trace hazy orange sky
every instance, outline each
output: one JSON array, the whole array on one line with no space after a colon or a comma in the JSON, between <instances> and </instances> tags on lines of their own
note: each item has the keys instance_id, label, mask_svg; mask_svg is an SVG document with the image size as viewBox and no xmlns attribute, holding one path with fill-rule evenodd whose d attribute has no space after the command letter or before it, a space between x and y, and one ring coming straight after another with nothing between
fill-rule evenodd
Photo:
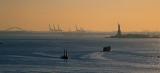
<instances>
[{"instance_id":1,"label":"hazy orange sky","mask_svg":"<svg viewBox=\"0 0 160 73\"><path fill-rule=\"evenodd\" d=\"M48 24L61 24L64 29L67 30L70 28L74 31L74 24L78 24L84 28L91 31L115 31L117 28L117 23L118 21L121 25L123 29L123 31L129 31L127 32L134 31L160 31L160 0L0 0L0 28L1 30L5 29L9 27L17 26L23 28L27 30L44 31L48 31Z\"/></svg>"}]
</instances>

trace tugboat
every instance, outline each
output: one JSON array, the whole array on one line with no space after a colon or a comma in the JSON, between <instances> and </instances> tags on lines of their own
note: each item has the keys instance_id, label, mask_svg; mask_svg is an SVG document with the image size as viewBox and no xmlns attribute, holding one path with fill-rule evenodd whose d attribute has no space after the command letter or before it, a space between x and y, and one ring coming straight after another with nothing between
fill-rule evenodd
<instances>
[{"instance_id":1,"label":"tugboat","mask_svg":"<svg viewBox=\"0 0 160 73\"><path fill-rule=\"evenodd\" d=\"M108 46L103 48L103 52L110 52L111 50L111 46Z\"/></svg>"},{"instance_id":2,"label":"tugboat","mask_svg":"<svg viewBox=\"0 0 160 73\"><path fill-rule=\"evenodd\" d=\"M60 59L64 59L67 60L68 58L68 53L66 49L64 49L64 55L60 57L62 58Z\"/></svg>"}]
</instances>

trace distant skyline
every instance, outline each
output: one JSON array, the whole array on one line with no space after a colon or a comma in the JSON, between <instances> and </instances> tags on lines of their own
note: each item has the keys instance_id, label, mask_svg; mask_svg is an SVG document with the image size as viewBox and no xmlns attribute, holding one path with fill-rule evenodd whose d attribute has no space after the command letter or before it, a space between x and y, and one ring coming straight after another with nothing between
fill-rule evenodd
<instances>
[{"instance_id":1,"label":"distant skyline","mask_svg":"<svg viewBox=\"0 0 160 73\"><path fill-rule=\"evenodd\" d=\"M12 27L17 26L27 30L38 31L48 31L48 25L51 24L61 24L62 28L67 31L70 29L75 30L74 25L77 24L84 28L85 29L91 31L107 32L116 31L118 23L122 24L121 25L122 31L127 32L140 32L145 31L152 32L159 31L160 33L160 0L0 0L0 30L7 29L8 27Z\"/></svg>"}]
</instances>

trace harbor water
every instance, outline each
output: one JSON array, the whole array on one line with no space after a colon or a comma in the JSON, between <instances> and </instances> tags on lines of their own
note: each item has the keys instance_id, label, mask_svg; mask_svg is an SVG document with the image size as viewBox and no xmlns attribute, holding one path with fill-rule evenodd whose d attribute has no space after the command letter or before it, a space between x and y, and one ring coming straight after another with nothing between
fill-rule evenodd
<instances>
[{"instance_id":1,"label":"harbor water","mask_svg":"<svg viewBox=\"0 0 160 73\"><path fill-rule=\"evenodd\" d=\"M121 39L111 38L103 38L107 35L62 35L48 34L50 35L45 34L35 35L31 34L23 35L19 34L21 35L2 35L0 38L0 42L4 43L0 45L0 73L159 73L160 71L160 39L144 38L128 38L130 39L125 38ZM68 53L69 59L66 61L60 58L63 54L64 49L67 49ZM111 52L101 52L105 46L111 46L112 50Z\"/></svg>"}]
</instances>

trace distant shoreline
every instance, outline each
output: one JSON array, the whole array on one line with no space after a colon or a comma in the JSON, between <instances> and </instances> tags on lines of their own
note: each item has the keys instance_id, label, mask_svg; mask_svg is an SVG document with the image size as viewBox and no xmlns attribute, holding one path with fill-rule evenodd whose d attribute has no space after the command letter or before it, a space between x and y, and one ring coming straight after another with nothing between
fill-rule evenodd
<instances>
[{"instance_id":1,"label":"distant shoreline","mask_svg":"<svg viewBox=\"0 0 160 73\"><path fill-rule=\"evenodd\" d=\"M120 36L114 35L116 36L105 37L108 38L160 38L160 36L159 35L155 35L143 34L126 34L122 35L118 35Z\"/></svg>"}]
</instances>

